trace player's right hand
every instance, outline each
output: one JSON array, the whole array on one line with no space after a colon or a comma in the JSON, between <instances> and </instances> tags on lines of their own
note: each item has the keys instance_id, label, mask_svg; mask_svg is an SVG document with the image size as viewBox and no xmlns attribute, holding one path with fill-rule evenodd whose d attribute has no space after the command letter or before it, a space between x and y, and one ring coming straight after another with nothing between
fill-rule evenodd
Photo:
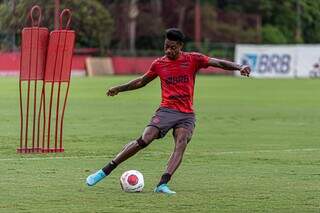
<instances>
[{"instance_id":1,"label":"player's right hand","mask_svg":"<svg viewBox=\"0 0 320 213\"><path fill-rule=\"evenodd\" d=\"M240 74L243 76L249 77L250 73L251 73L251 69L250 66L246 65L242 65L240 69Z\"/></svg>"},{"instance_id":2,"label":"player's right hand","mask_svg":"<svg viewBox=\"0 0 320 213\"><path fill-rule=\"evenodd\" d=\"M115 87L108 89L107 93L105 94L108 96L114 96L118 94L119 92L117 88Z\"/></svg>"}]
</instances>

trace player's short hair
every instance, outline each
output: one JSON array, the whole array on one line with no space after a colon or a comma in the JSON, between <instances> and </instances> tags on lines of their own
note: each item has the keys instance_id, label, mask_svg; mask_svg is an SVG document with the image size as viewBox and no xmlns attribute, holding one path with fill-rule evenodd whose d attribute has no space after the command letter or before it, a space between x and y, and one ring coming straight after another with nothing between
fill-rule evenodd
<instances>
[{"instance_id":1,"label":"player's short hair","mask_svg":"<svg viewBox=\"0 0 320 213\"><path fill-rule=\"evenodd\" d=\"M178 41L182 43L184 42L185 38L185 36L181 30L177 28L170 28L166 30L166 38L169 40L174 41Z\"/></svg>"}]
</instances>

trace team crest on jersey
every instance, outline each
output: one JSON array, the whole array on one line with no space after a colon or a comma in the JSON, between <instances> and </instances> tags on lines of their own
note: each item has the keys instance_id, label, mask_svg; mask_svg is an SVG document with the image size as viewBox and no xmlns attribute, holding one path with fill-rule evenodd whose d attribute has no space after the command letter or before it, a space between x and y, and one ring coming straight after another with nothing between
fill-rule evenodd
<instances>
[{"instance_id":1,"label":"team crest on jersey","mask_svg":"<svg viewBox=\"0 0 320 213\"><path fill-rule=\"evenodd\" d=\"M181 68L187 68L191 65L187 62L182 62L180 65Z\"/></svg>"}]
</instances>

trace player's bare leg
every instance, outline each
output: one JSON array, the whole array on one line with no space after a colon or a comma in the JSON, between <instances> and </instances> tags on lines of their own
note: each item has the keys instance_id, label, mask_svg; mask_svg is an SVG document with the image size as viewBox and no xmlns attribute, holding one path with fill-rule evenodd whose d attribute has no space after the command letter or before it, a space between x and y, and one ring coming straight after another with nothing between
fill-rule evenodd
<instances>
[{"instance_id":1,"label":"player's bare leg","mask_svg":"<svg viewBox=\"0 0 320 213\"><path fill-rule=\"evenodd\" d=\"M118 165L129 158L134 155L139 151L149 145L153 140L157 138L159 134L159 130L155 127L151 126L147 126L149 127L146 127L141 137L140 138L125 145L123 149L112 161L116 163Z\"/></svg>"},{"instance_id":2,"label":"player's bare leg","mask_svg":"<svg viewBox=\"0 0 320 213\"><path fill-rule=\"evenodd\" d=\"M191 139L191 135L190 130L188 130L184 128L179 128L174 131L175 146L174 151L170 157L169 161L167 166L166 173L173 175L180 165L181 164L184 153L187 146L187 144Z\"/></svg>"},{"instance_id":3,"label":"player's bare leg","mask_svg":"<svg viewBox=\"0 0 320 213\"><path fill-rule=\"evenodd\" d=\"M162 176L160 181L155 190L155 192L162 192L168 194L175 194L175 192L170 190L166 184L170 181L171 177L181 164L184 153L187 146L188 141L191 140L192 133L188 130L184 128L178 128L174 130L174 134L175 146L174 150L169 159L165 173Z\"/></svg>"},{"instance_id":4,"label":"player's bare leg","mask_svg":"<svg viewBox=\"0 0 320 213\"><path fill-rule=\"evenodd\" d=\"M99 182L101 180L108 175L120 164L137 153L138 152L150 144L153 140L157 138L159 134L159 130L155 127L151 126L147 126L149 127L146 127L141 137L134 141L132 141L125 145L121 152L118 153L114 159L103 168L101 169L95 173L88 176L86 180L87 185L92 186Z\"/></svg>"}]
</instances>

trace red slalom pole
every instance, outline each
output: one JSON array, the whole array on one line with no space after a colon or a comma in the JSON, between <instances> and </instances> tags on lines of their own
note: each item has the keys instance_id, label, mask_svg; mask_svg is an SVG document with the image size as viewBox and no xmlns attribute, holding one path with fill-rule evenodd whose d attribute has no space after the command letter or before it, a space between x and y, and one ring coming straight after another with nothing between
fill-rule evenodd
<instances>
[{"instance_id":1,"label":"red slalom pole","mask_svg":"<svg viewBox=\"0 0 320 213\"><path fill-rule=\"evenodd\" d=\"M19 152L22 152L23 140L23 110L22 95L22 87L21 89L22 85L20 84L22 84L21 80L19 80L19 84L20 96L20 149L16 150Z\"/></svg>"},{"instance_id":2,"label":"red slalom pole","mask_svg":"<svg viewBox=\"0 0 320 213\"><path fill-rule=\"evenodd\" d=\"M67 31L69 28L71 20L71 14L70 10L66 9L61 13L60 18L60 28L61 32L64 36L63 46L62 59L62 63L60 69L59 77L58 94L57 100L56 115L55 137L55 149L57 149L58 137L58 133L59 125L58 127L59 117L60 97L61 86L62 80L62 74L64 66L65 60L63 60L65 52L66 52ZM65 30L63 30L63 18L65 15L66 13L68 16L68 18L67 23L65 27ZM60 127L60 141L59 148L61 151L62 147L62 130ZM61 115L60 119L62 123L63 117ZM64 114L65 105L64 103L63 112ZM65 103L66 101L67 93L65 96ZM69 83L68 85L67 92L69 88Z\"/></svg>"},{"instance_id":3,"label":"red slalom pole","mask_svg":"<svg viewBox=\"0 0 320 213\"><path fill-rule=\"evenodd\" d=\"M67 85L67 89L64 101L62 113L61 117L60 128L60 143L59 145L60 149L63 149L62 145L63 143L63 126L64 116L67 100L67 99L69 91L70 82L68 82Z\"/></svg>"},{"instance_id":4,"label":"red slalom pole","mask_svg":"<svg viewBox=\"0 0 320 213\"><path fill-rule=\"evenodd\" d=\"M32 25L34 28L35 26L37 30L36 37L37 35L36 42L36 49L35 47L36 53L36 58L39 58L38 54L39 44L39 36L40 32L39 30L39 26L42 16L41 10L38 6L34 6L31 10L30 17L31 15ZM35 80L34 93L34 104L33 121L33 125L32 142L32 150L34 153L35 143L35 133L36 117L37 91L37 81L38 67L38 63L36 63L35 72L35 76L36 76ZM33 16L35 8L36 10L37 8L39 15L37 23L35 21ZM37 147L38 149L38 146Z\"/></svg>"},{"instance_id":5,"label":"red slalom pole","mask_svg":"<svg viewBox=\"0 0 320 213\"><path fill-rule=\"evenodd\" d=\"M28 146L28 134L29 116L29 112L30 94L30 85L31 71L32 57L31 57L29 59L29 64L28 71L29 69L28 76L28 81L27 99L26 118L26 122L25 141L25 147L27 150ZM34 16L33 18L34 10L36 10L36 8L39 12L39 17L41 20L41 10L38 5L31 8L30 15L32 23L32 27L37 27L37 25L35 23ZM30 48L31 46L29 54L31 56L34 55L32 54L33 48L32 49L33 39L33 30L31 31ZM34 147L34 141L33 139L32 146L32 150ZM41 21L38 21L38 25L39 23ZM36 71L37 73L37 70Z\"/></svg>"},{"instance_id":6,"label":"red slalom pole","mask_svg":"<svg viewBox=\"0 0 320 213\"><path fill-rule=\"evenodd\" d=\"M41 150L44 146L42 144L42 148L40 150L40 129L41 119L41 115L43 104L43 89L41 92L40 103L38 115L38 120L37 125L38 123L37 130L37 146L39 149L40 152ZM45 116L44 119L45 121Z\"/></svg>"},{"instance_id":7,"label":"red slalom pole","mask_svg":"<svg viewBox=\"0 0 320 213\"><path fill-rule=\"evenodd\" d=\"M48 123L47 138L47 146L48 152L51 152L50 142L51 132L51 122L52 108L53 100L54 90L54 86L56 73L57 61L58 55L59 54L55 54L54 61L53 74L51 84L50 100L49 107ZM59 48L60 39L61 35L61 34L59 31L58 37L58 41L56 45L55 52L57 53ZM51 40L50 38L49 45L50 45ZM55 135L55 142L56 140L56 133ZM56 150L56 146L55 144L55 148ZM57 118L57 113L56 116Z\"/></svg>"},{"instance_id":8,"label":"red slalom pole","mask_svg":"<svg viewBox=\"0 0 320 213\"><path fill-rule=\"evenodd\" d=\"M57 145L58 131L59 112L60 99L61 83L61 77L63 66L63 61L62 59L62 63L60 67L59 77L58 90L57 102L56 107L56 111L55 134L55 149L57 149ZM63 49L62 58L64 57L64 53L66 37L65 35ZM60 23L60 31L61 29L61 21ZM61 33L63 35L62 31L60 34L61 37Z\"/></svg>"},{"instance_id":9,"label":"red slalom pole","mask_svg":"<svg viewBox=\"0 0 320 213\"><path fill-rule=\"evenodd\" d=\"M34 104L33 121L33 125L32 142L32 150L34 153L35 149L34 151L35 145L35 131L36 119L36 115L37 99L37 78L35 78L34 91ZM38 33L35 35L37 35L36 50L36 55L38 59L38 50L39 46L38 48L39 40L39 26L38 29ZM38 69L38 63L36 63L36 67L35 71L36 69L35 75L37 76L38 71L37 67ZM40 12L40 16L41 18L41 14Z\"/></svg>"},{"instance_id":10,"label":"red slalom pole","mask_svg":"<svg viewBox=\"0 0 320 213\"><path fill-rule=\"evenodd\" d=\"M29 70L28 77L28 81L27 79L28 83L27 95L27 99L26 116L26 121L25 138L25 148L27 152L28 146L28 130L29 118L28 120L29 116L29 110L30 94L30 79L31 73ZM29 68L28 68L30 71L31 67L31 60L32 60L30 56L29 61ZM31 38L30 42L31 42L30 46L32 46L32 43L33 33L31 30ZM30 52L29 55L32 55L32 48L30 48Z\"/></svg>"}]
</instances>

